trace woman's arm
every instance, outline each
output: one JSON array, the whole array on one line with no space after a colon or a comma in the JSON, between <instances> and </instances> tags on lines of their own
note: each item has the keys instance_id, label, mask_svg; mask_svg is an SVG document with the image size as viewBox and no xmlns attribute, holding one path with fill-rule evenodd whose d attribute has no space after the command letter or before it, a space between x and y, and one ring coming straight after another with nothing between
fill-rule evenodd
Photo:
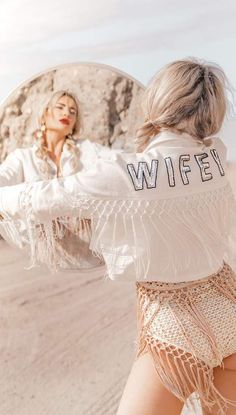
<instances>
[{"instance_id":1,"label":"woman's arm","mask_svg":"<svg viewBox=\"0 0 236 415\"><path fill-rule=\"evenodd\" d=\"M14 220L26 217L30 210L39 222L41 221L54 219L60 216L67 216L76 215L81 212L81 208L89 213L91 205L88 200L103 200L121 197L125 197L125 193L129 197L132 190L132 186L127 173L125 175L122 165L125 161L124 159L115 162L109 159L98 159L96 163L86 172L79 172L73 175L61 178L57 178L46 181L41 181L30 183L24 183L14 186L0 187L0 214L9 220ZM121 157L117 154L117 158Z\"/></svg>"},{"instance_id":2,"label":"woman's arm","mask_svg":"<svg viewBox=\"0 0 236 415\"><path fill-rule=\"evenodd\" d=\"M19 149L14 149L6 158L0 166L0 188L5 188L16 185L23 182L24 180L23 163L22 165L21 150ZM5 222L3 217L0 213L0 233L1 237L5 239L10 245L14 246L18 246L19 248L23 248L25 241L25 235L19 222L17 229L13 223Z\"/></svg>"},{"instance_id":3,"label":"woman's arm","mask_svg":"<svg viewBox=\"0 0 236 415\"><path fill-rule=\"evenodd\" d=\"M18 184L23 182L24 180L23 167L22 162L19 156L19 149L15 150L9 154L0 166L0 187L6 186L10 186Z\"/></svg>"},{"instance_id":4,"label":"woman's arm","mask_svg":"<svg viewBox=\"0 0 236 415\"><path fill-rule=\"evenodd\" d=\"M103 216L102 212L109 215L112 208L110 201L131 195L131 184L127 174L123 170L122 166L123 162L99 159L87 172L80 172L70 176L43 181L24 183L14 186L0 187L0 213L3 219L2 225L9 223L15 234L19 233L19 222L24 222L27 232L31 254L31 267L36 263L46 263L50 269L57 268L62 254L59 249L60 243L64 236L64 229L69 229L74 219L92 219L94 225L94 216L99 216L103 220ZM93 239L96 240L97 227L92 226L92 231ZM97 246L95 251L102 255Z\"/></svg>"}]
</instances>

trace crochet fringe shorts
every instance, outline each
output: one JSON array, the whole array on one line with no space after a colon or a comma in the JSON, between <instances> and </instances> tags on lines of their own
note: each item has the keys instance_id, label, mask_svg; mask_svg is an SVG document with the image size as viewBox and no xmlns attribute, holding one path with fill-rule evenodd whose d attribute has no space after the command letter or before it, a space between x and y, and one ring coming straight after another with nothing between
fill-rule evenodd
<instances>
[{"instance_id":1,"label":"crochet fringe shorts","mask_svg":"<svg viewBox=\"0 0 236 415\"><path fill-rule=\"evenodd\" d=\"M165 387L186 404L189 409L196 413L194 400L200 400L201 405L210 412L213 408L213 414L225 415L225 411L229 404L236 406L236 401L230 400L223 396L214 384L213 368L217 366L223 367L223 358L236 352L236 275L230 266L225 261L223 267L216 273L202 279L189 282L174 283L154 281L148 281L136 282L137 294L137 313L138 331L136 359L143 354L148 352L152 355L155 368Z\"/></svg>"}]
</instances>

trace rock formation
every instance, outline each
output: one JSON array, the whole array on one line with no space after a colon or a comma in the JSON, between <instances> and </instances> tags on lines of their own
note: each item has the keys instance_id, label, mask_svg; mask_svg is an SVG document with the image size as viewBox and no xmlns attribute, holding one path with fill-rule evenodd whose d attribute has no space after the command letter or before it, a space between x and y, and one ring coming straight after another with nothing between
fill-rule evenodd
<instances>
[{"instance_id":1,"label":"rock formation","mask_svg":"<svg viewBox=\"0 0 236 415\"><path fill-rule=\"evenodd\" d=\"M0 108L0 163L4 160L7 154L17 147L29 147L34 141L33 133L38 127L38 115L44 103L54 91L61 89L68 89L75 93L81 103L83 116L84 128L80 138L87 138L115 148L121 148L128 149L133 148L133 141L137 127L142 123L143 117L141 109L141 96L144 90L139 83L117 71L111 69L105 65L91 64L74 64L61 66L57 69L48 71L41 75L25 83L12 93Z\"/></svg>"}]
</instances>

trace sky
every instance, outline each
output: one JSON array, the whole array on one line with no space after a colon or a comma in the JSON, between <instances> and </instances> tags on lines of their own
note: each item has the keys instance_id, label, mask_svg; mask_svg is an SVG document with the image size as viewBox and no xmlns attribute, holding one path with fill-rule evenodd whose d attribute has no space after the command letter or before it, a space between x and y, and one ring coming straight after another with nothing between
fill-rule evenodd
<instances>
[{"instance_id":1,"label":"sky","mask_svg":"<svg viewBox=\"0 0 236 415\"><path fill-rule=\"evenodd\" d=\"M227 0L219 2L212 0L72 0L65 1L58 0L0 0L0 50L1 54L0 77L1 84L0 93L1 104L11 92L27 80L43 72L67 63L92 62L107 64L132 76L145 86L153 75L165 64L176 59L193 56L220 64L224 69L234 88L236 88L236 58L234 54L236 42L236 0ZM230 120L224 130L226 138L231 140L236 159L236 143L234 147L232 137L236 121Z\"/></svg>"}]
</instances>

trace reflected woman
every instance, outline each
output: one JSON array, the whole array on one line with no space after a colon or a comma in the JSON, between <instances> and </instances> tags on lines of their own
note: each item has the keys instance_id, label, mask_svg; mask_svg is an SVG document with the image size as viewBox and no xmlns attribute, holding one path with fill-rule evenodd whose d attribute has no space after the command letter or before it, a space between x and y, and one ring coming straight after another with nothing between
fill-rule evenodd
<instances>
[{"instance_id":1,"label":"reflected woman","mask_svg":"<svg viewBox=\"0 0 236 415\"><path fill-rule=\"evenodd\" d=\"M110 153L109 149L97 143L93 143L89 140L78 139L82 129L81 105L74 93L64 90L55 91L42 109L38 119L39 127L35 134L36 141L30 148L18 148L8 155L0 167L0 187L9 186L25 182L52 179L56 177L67 176L90 167L100 155ZM65 216L63 224L53 221L52 226L56 228L60 225L61 237L57 239L57 258L60 258L60 268L73 269L87 269L103 265L102 259L94 256L89 249L89 244L91 236L90 221L85 219L81 221L75 220L71 223ZM25 226L22 222L18 233L10 223L0 224L0 234L10 244L27 250L29 241L25 231ZM44 248L39 244L38 251L43 263L46 257L50 262L49 250ZM44 228L39 225L38 230L38 238L44 234Z\"/></svg>"}]
</instances>

